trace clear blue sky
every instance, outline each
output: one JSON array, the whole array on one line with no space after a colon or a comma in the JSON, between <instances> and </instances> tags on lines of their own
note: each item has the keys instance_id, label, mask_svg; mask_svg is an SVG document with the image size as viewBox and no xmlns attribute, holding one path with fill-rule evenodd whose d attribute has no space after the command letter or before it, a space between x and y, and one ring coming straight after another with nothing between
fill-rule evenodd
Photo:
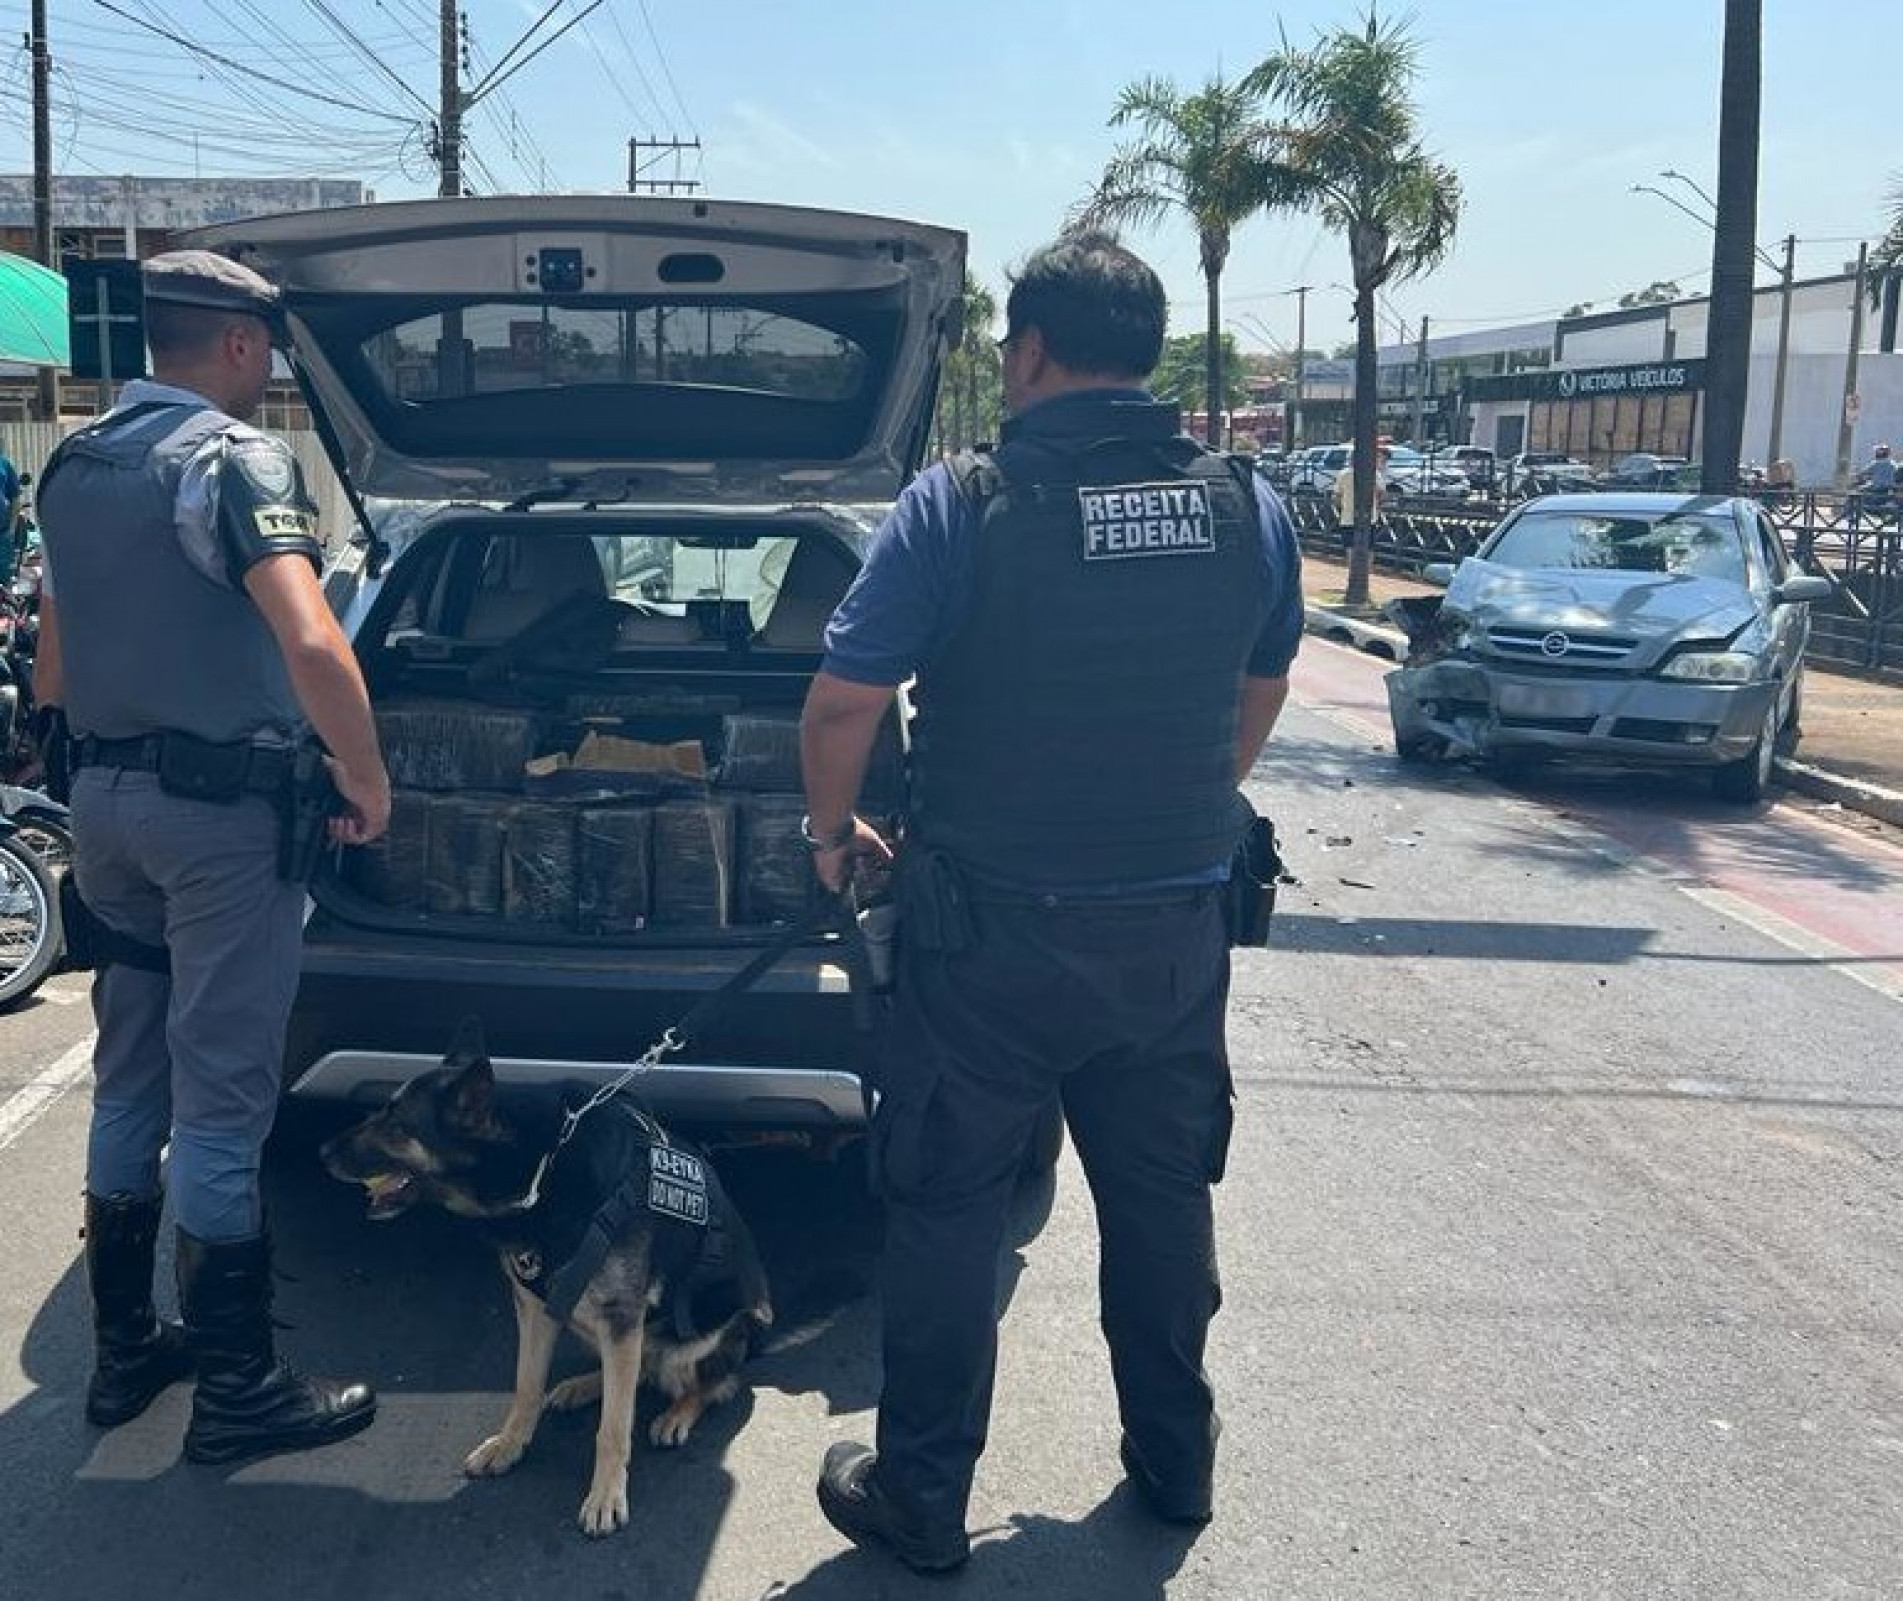
<instances>
[{"instance_id":1,"label":"clear blue sky","mask_svg":"<svg viewBox=\"0 0 1903 1601\"><path fill-rule=\"evenodd\" d=\"M1153 73L1192 87L1219 71L1235 77L1276 46L1279 27L1298 44L1360 15L1360 0L1136 5L1129 0L972 0L952 9L884 0L608 0L486 100L472 121L473 178L480 189L623 187L629 134L699 137L703 150L680 169L714 195L907 215L967 230L976 271L998 289L1006 267L1055 230L1116 143L1104 120L1122 83ZM1419 95L1428 143L1463 174L1468 200L1454 257L1431 278L1394 289L1387 316L1451 331L1546 314L1669 278L1693 292L1708 280L1710 233L1632 183L1658 183L1697 208L1696 196L1655 176L1674 167L1714 190L1722 0L1602 0L1592 7L1541 0L1419 0L1406 10L1424 46ZM56 160L62 171L360 176L384 199L434 192L416 123L436 96L435 0L110 0L53 0ZM1883 195L1903 182L1903 7L1894 0L1765 0L1765 80L1759 233L1766 246L1795 231L1800 274L1834 270L1884 227ZM1224 285L1228 317L1246 349L1294 339L1293 284L1309 282L1310 345L1347 339L1345 244L1298 216L1254 221L1240 231ZM25 0L5 0L0 85L6 111L3 170L30 169ZM1131 237L1166 276L1178 332L1201 328L1201 282L1190 235L1171 224ZM547 7L546 0L467 0L477 79ZM130 18L140 17L286 82L252 87L248 104L228 70L169 43ZM328 10L369 45L374 66L324 19ZM543 38L587 0L559 0ZM350 110L298 95L291 85L352 103Z\"/></svg>"}]
</instances>

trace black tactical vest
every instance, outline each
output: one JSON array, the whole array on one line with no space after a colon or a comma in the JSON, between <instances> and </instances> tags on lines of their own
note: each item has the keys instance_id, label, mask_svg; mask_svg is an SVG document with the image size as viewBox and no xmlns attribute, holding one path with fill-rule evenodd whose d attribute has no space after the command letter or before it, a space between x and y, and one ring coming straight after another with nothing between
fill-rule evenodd
<instances>
[{"instance_id":1,"label":"black tactical vest","mask_svg":"<svg viewBox=\"0 0 1903 1601\"><path fill-rule=\"evenodd\" d=\"M913 823L922 839L983 875L1027 886L1087 888L1191 877L1227 861L1234 847L1235 746L1239 696L1247 660L1270 611L1269 577L1246 468L1177 434L1173 409L1120 406L1116 439L1060 439L997 458L964 456L952 469L979 512L970 609L948 644L921 671L915 694Z\"/></svg>"},{"instance_id":2,"label":"black tactical vest","mask_svg":"<svg viewBox=\"0 0 1903 1601\"><path fill-rule=\"evenodd\" d=\"M61 633L67 718L74 733L119 740L173 729L218 743L260 738L281 742L293 740L305 721L270 627L245 591L215 583L190 565L174 525L174 503L183 469L206 440L240 425L209 406L150 404L97 421L61 443L42 476L40 510L53 568Z\"/></svg>"}]
</instances>

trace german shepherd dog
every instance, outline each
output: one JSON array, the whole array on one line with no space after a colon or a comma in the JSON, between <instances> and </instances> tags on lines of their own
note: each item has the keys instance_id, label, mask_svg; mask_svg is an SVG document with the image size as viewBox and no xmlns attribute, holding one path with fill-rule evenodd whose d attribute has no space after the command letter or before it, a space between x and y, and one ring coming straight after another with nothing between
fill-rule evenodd
<instances>
[{"instance_id":1,"label":"german shepherd dog","mask_svg":"<svg viewBox=\"0 0 1903 1601\"><path fill-rule=\"evenodd\" d=\"M683 1444L705 1409L732 1396L753 1341L773 1320L768 1288L753 1240L702 1154L674 1141L623 1091L580 1116L566 1141L557 1098L503 1111L478 1022L466 1020L444 1063L405 1084L380 1112L324 1145L320 1157L333 1176L366 1187L372 1219L391 1218L422 1201L476 1221L498 1251L517 1317L518 1347L514 1398L498 1431L467 1455L463 1471L472 1476L500 1476L520 1461L544 1410L570 1411L601 1400L592 1479L578 1519L582 1531L598 1538L628 1522L627 1477L638 1383L653 1384L671 1403L650 1425L653 1444ZM564 1323L599 1353L600 1370L546 1388L552 1353Z\"/></svg>"}]
</instances>

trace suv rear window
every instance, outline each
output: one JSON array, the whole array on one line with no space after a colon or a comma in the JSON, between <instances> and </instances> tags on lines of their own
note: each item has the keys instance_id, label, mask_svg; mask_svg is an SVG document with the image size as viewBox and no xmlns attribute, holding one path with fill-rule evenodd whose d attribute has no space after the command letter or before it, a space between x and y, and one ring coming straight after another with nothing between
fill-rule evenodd
<instances>
[{"instance_id":1,"label":"suv rear window","mask_svg":"<svg viewBox=\"0 0 1903 1601\"><path fill-rule=\"evenodd\" d=\"M845 461L863 448L900 351L905 303L900 285L884 295L818 293L739 300L713 297L487 298L446 306L440 296L311 296L297 307L324 351L335 353L339 377L379 438L400 455L428 459L711 462L739 460Z\"/></svg>"},{"instance_id":2,"label":"suv rear window","mask_svg":"<svg viewBox=\"0 0 1903 1601\"><path fill-rule=\"evenodd\" d=\"M809 401L838 402L861 392L870 369L865 351L849 337L793 316L733 305L566 306L535 302L478 304L453 313L422 316L375 332L361 347L379 387L392 399L425 405L449 398L566 385L660 384L721 387ZM463 366L444 358L447 320L458 322L465 351Z\"/></svg>"}]
</instances>

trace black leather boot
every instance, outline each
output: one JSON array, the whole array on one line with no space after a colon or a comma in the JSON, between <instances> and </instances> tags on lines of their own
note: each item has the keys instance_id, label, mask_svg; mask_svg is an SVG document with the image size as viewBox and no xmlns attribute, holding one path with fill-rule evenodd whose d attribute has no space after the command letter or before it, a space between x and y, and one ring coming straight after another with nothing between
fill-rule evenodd
<instances>
[{"instance_id":1,"label":"black leather boot","mask_svg":"<svg viewBox=\"0 0 1903 1601\"><path fill-rule=\"evenodd\" d=\"M84 1415L94 1426L113 1427L135 1419L167 1387L190 1374L192 1364L180 1326L157 1318L152 1297L156 1239L163 1198L141 1198L123 1194L103 1198L88 1192L85 1199L85 1254L94 1312L96 1364L87 1389Z\"/></svg>"},{"instance_id":2,"label":"black leather boot","mask_svg":"<svg viewBox=\"0 0 1903 1601\"><path fill-rule=\"evenodd\" d=\"M308 1449L346 1438L372 1423L377 1402L368 1384L304 1377L275 1354L271 1314L272 1286L268 1235L226 1242L204 1242L180 1228L177 1237L177 1273L187 1337L198 1375L183 1454L194 1463L226 1464L275 1453Z\"/></svg>"}]
</instances>

